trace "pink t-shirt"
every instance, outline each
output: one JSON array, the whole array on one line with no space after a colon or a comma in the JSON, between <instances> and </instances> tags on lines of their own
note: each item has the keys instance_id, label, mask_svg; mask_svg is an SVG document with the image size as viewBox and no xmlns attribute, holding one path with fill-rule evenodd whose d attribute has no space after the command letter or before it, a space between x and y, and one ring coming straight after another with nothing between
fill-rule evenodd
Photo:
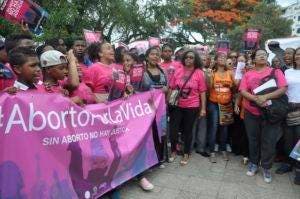
<instances>
[{"instance_id":1,"label":"pink t-shirt","mask_svg":"<svg viewBox=\"0 0 300 199\"><path fill-rule=\"evenodd\" d=\"M81 78L84 79L88 72L89 67L86 65L82 63L79 64L82 75Z\"/></svg>"},{"instance_id":2,"label":"pink t-shirt","mask_svg":"<svg viewBox=\"0 0 300 199\"><path fill-rule=\"evenodd\" d=\"M181 62L176 61L172 61L170 62L164 62L160 63L161 68L162 68L167 76L168 82L170 82L173 77L175 73L178 69L183 67L181 63Z\"/></svg>"},{"instance_id":3,"label":"pink t-shirt","mask_svg":"<svg viewBox=\"0 0 300 199\"><path fill-rule=\"evenodd\" d=\"M251 70L247 72L246 72L241 81L239 89L241 91L245 91L249 92L253 94L253 90L261 85L261 80L270 75L272 71L272 68L268 67L267 67L262 71ZM287 86L287 83L285 78L284 75L281 70L277 69L276 68L275 74L277 85L280 88ZM249 100L245 100L243 104L245 109L251 113L255 115L261 115L261 112L257 106L252 105L252 104Z\"/></svg>"},{"instance_id":4,"label":"pink t-shirt","mask_svg":"<svg viewBox=\"0 0 300 199\"><path fill-rule=\"evenodd\" d=\"M111 67L116 69L119 70L123 70L123 64L114 63L110 65Z\"/></svg>"},{"instance_id":5,"label":"pink t-shirt","mask_svg":"<svg viewBox=\"0 0 300 199\"><path fill-rule=\"evenodd\" d=\"M85 101L86 104L91 104L95 103L95 97L90 87L88 87L85 83L81 82L77 88L71 93L70 92L70 97L76 97L76 96L80 98Z\"/></svg>"},{"instance_id":6,"label":"pink t-shirt","mask_svg":"<svg viewBox=\"0 0 300 199\"><path fill-rule=\"evenodd\" d=\"M182 108L195 108L200 107L200 94L206 91L207 90L204 73L201 69L197 69L196 70L183 89L181 95L179 99L178 106ZM170 88L173 89L179 88L180 89L182 87L186 80L190 75L192 71L185 68L186 67L181 67L175 72L174 77L170 82Z\"/></svg>"},{"instance_id":7,"label":"pink t-shirt","mask_svg":"<svg viewBox=\"0 0 300 199\"><path fill-rule=\"evenodd\" d=\"M89 86L92 89L93 93L99 93L104 94L109 93L113 80L113 69L111 66L103 64L103 63L98 62L96 63L95 63L89 67L87 74L84 78L84 81L88 87Z\"/></svg>"},{"instance_id":8,"label":"pink t-shirt","mask_svg":"<svg viewBox=\"0 0 300 199\"><path fill-rule=\"evenodd\" d=\"M61 83L56 84L58 85L47 86L44 84L36 85L37 89L38 92L45 93L58 93L63 94L63 87Z\"/></svg>"}]
</instances>

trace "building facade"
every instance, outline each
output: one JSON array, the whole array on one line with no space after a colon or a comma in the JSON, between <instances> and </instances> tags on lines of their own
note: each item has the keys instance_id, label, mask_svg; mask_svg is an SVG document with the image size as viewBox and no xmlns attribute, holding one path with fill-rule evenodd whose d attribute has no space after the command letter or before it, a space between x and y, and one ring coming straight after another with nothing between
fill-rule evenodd
<instances>
[{"instance_id":1,"label":"building facade","mask_svg":"<svg viewBox=\"0 0 300 199\"><path fill-rule=\"evenodd\" d=\"M283 14L282 16L288 19L289 19L293 20L292 31L292 36L300 36L300 3L298 0L297 3L295 3L291 5L284 8L283 9Z\"/></svg>"}]
</instances>

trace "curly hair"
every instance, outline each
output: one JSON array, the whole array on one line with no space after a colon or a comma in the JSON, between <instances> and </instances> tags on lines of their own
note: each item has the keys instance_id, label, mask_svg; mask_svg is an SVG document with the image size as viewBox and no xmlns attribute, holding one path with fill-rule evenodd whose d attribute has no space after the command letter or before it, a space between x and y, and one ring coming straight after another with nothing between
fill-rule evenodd
<instances>
[{"instance_id":1,"label":"curly hair","mask_svg":"<svg viewBox=\"0 0 300 199\"><path fill-rule=\"evenodd\" d=\"M182 65L186 66L185 65L185 60L188 53L193 53L194 55L194 67L200 69L202 69L203 65L203 64L200 57L198 53L194 50L188 49L190 50L186 50L183 54L181 58L181 61Z\"/></svg>"}]
</instances>

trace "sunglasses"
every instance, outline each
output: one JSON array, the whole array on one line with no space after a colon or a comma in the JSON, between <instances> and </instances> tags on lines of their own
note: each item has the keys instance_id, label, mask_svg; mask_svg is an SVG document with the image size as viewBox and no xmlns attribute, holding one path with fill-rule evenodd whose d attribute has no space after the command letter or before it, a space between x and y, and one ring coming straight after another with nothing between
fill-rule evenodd
<instances>
[{"instance_id":1,"label":"sunglasses","mask_svg":"<svg viewBox=\"0 0 300 199\"><path fill-rule=\"evenodd\" d=\"M185 59L194 59L194 56L186 56Z\"/></svg>"}]
</instances>

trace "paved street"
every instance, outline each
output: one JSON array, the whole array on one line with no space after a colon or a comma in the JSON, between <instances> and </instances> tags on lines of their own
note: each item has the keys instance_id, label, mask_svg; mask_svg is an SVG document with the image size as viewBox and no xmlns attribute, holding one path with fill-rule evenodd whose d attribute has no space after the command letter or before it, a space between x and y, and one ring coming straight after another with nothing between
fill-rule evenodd
<instances>
[{"instance_id":1,"label":"paved street","mask_svg":"<svg viewBox=\"0 0 300 199\"><path fill-rule=\"evenodd\" d=\"M266 184L263 180L261 172L257 175L253 177L246 176L246 166L241 164L241 156L230 156L230 162L224 162L221 156L218 156L218 162L215 164L211 164L208 159L194 153L189 164L183 167L178 164L181 157L177 157L177 160L173 163L166 164L166 169L161 169L157 168L147 173L147 176L155 186L155 189L151 192L145 192L140 189L136 180L132 180L121 187L121 193L122 199L300 199L300 186L293 185L292 181L293 179L292 174L286 174L282 176L273 174L273 182L270 184ZM274 174L274 168L279 165L274 165L273 172Z\"/></svg>"}]
</instances>

